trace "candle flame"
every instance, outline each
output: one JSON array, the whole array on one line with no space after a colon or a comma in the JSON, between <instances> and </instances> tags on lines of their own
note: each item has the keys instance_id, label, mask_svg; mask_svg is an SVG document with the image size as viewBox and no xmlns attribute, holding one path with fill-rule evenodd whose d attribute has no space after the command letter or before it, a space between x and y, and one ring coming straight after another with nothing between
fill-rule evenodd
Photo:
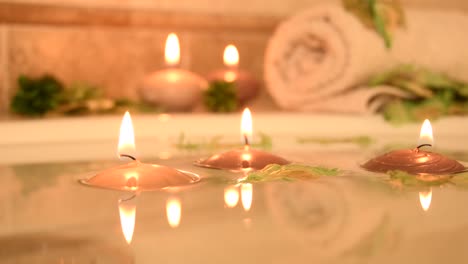
<instances>
[{"instance_id":1,"label":"candle flame","mask_svg":"<svg viewBox=\"0 0 468 264\"><path fill-rule=\"evenodd\" d=\"M245 108L242 115L241 122L241 130L242 142L245 142L246 145L249 145L252 140L252 131L253 129L251 112L250 112L249 108Z\"/></svg>"},{"instance_id":2,"label":"candle flame","mask_svg":"<svg viewBox=\"0 0 468 264\"><path fill-rule=\"evenodd\" d=\"M429 120L427 119L425 119L421 127L419 140L418 141L418 145L429 144L433 146L434 144L433 133L431 124Z\"/></svg>"},{"instance_id":3,"label":"candle flame","mask_svg":"<svg viewBox=\"0 0 468 264\"><path fill-rule=\"evenodd\" d=\"M239 198L239 192L236 186L231 186L224 189L224 201L227 207L229 208L233 208L238 204Z\"/></svg>"},{"instance_id":4,"label":"candle flame","mask_svg":"<svg viewBox=\"0 0 468 264\"><path fill-rule=\"evenodd\" d=\"M419 197L421 206L424 211L428 211L430 207L432 198L432 189L431 189L427 192L419 192Z\"/></svg>"},{"instance_id":5,"label":"candle flame","mask_svg":"<svg viewBox=\"0 0 468 264\"><path fill-rule=\"evenodd\" d=\"M120 132L118 146L118 156L125 155L129 155L133 157L135 157L136 152L134 134L134 129L132 123L131 117L129 112L127 111L124 115L121 124L120 128Z\"/></svg>"},{"instance_id":6,"label":"candle flame","mask_svg":"<svg viewBox=\"0 0 468 264\"><path fill-rule=\"evenodd\" d=\"M175 228L179 226L181 218L181 201L176 197L170 197L166 202L166 214L169 225L173 228Z\"/></svg>"},{"instance_id":7,"label":"candle flame","mask_svg":"<svg viewBox=\"0 0 468 264\"><path fill-rule=\"evenodd\" d=\"M243 207L246 212L249 211L252 205L253 195L253 185L250 183L245 183L241 185L241 199Z\"/></svg>"},{"instance_id":8,"label":"candle flame","mask_svg":"<svg viewBox=\"0 0 468 264\"><path fill-rule=\"evenodd\" d=\"M167 38L166 40L165 49L165 61L168 66L175 66L179 64L180 60L180 47L179 40L176 34L174 33L170 33Z\"/></svg>"},{"instance_id":9,"label":"candle flame","mask_svg":"<svg viewBox=\"0 0 468 264\"><path fill-rule=\"evenodd\" d=\"M136 205L133 201L129 200L131 201L119 201L119 212L122 231L126 241L129 245L131 243L134 231L135 224L136 210Z\"/></svg>"},{"instance_id":10,"label":"candle flame","mask_svg":"<svg viewBox=\"0 0 468 264\"><path fill-rule=\"evenodd\" d=\"M234 45L230 44L231 45L226 46L224 52L223 59L225 66L230 67L237 66L239 62L239 54L237 49Z\"/></svg>"}]
</instances>

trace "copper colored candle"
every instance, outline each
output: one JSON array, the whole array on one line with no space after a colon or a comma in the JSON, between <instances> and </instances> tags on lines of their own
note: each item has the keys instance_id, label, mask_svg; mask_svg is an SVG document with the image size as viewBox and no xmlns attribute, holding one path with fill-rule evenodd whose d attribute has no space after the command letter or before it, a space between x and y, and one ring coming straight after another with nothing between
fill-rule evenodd
<instances>
[{"instance_id":1,"label":"copper colored candle","mask_svg":"<svg viewBox=\"0 0 468 264\"><path fill-rule=\"evenodd\" d=\"M237 97L240 103L244 103L249 100L256 96L260 88L260 84L251 74L246 71L239 69L238 62L239 64L239 53L234 45L228 45L225 49L223 59L225 68L216 70L207 75L208 82L217 81L234 82L236 87Z\"/></svg>"},{"instance_id":2,"label":"copper colored candle","mask_svg":"<svg viewBox=\"0 0 468 264\"><path fill-rule=\"evenodd\" d=\"M130 114L126 112L121 122L118 150L119 156L133 159L134 161L123 165L108 169L93 176L87 179L80 180L80 182L88 186L126 191L137 191L135 192L157 190L170 187L178 187L198 182L201 178L193 173L179 170L169 167L153 164L142 163L135 158L135 152L134 132Z\"/></svg>"},{"instance_id":3,"label":"copper colored candle","mask_svg":"<svg viewBox=\"0 0 468 264\"><path fill-rule=\"evenodd\" d=\"M465 166L457 161L444 156L440 154L421 149L425 146L432 146L433 142L432 129L430 122L426 119L423 124L420 134L419 147L413 149L395 150L372 159L362 165L362 167L370 171L377 172L384 172L395 170L400 170L411 174L430 175L444 175L462 172L466 170Z\"/></svg>"},{"instance_id":4,"label":"copper colored candle","mask_svg":"<svg viewBox=\"0 0 468 264\"><path fill-rule=\"evenodd\" d=\"M208 168L231 170L231 171L254 170L259 170L270 164L276 164L283 165L291 163L283 158L264 151L253 149L249 146L250 139L252 134L252 120L250 111L247 107L243 112L241 124L241 131L245 144L244 148L233 150L218 154L216 154L206 159L199 160L194 163L195 165Z\"/></svg>"}]
</instances>

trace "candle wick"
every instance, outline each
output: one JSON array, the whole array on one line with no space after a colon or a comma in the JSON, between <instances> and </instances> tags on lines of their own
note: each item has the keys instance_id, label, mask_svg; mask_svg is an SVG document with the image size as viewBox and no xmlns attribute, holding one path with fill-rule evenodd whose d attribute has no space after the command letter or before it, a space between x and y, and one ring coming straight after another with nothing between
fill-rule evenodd
<instances>
[{"instance_id":1,"label":"candle wick","mask_svg":"<svg viewBox=\"0 0 468 264\"><path fill-rule=\"evenodd\" d=\"M120 154L120 157L126 157L131 159L135 161L136 161L136 158L130 155L126 154Z\"/></svg>"},{"instance_id":2,"label":"candle wick","mask_svg":"<svg viewBox=\"0 0 468 264\"><path fill-rule=\"evenodd\" d=\"M421 150L419 149L426 146L432 147L432 144L424 143L426 144L422 144L416 147L416 151L417 151Z\"/></svg>"},{"instance_id":3,"label":"candle wick","mask_svg":"<svg viewBox=\"0 0 468 264\"><path fill-rule=\"evenodd\" d=\"M245 134L244 133L244 138L245 146L248 147L250 146L248 138L249 137Z\"/></svg>"},{"instance_id":4,"label":"candle wick","mask_svg":"<svg viewBox=\"0 0 468 264\"><path fill-rule=\"evenodd\" d=\"M119 199L119 202L126 202L131 200L135 198L136 198L137 194L135 192L134 194L128 197Z\"/></svg>"}]
</instances>

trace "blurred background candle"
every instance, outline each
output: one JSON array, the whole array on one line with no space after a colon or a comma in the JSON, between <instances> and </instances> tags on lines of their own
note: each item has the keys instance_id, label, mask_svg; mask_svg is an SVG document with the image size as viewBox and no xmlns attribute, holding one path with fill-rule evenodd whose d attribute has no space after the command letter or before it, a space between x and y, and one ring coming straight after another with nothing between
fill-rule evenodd
<instances>
[{"instance_id":1,"label":"blurred background candle","mask_svg":"<svg viewBox=\"0 0 468 264\"><path fill-rule=\"evenodd\" d=\"M185 70L179 68L180 56L180 46L178 38L175 33L170 33L167 38L165 48L165 60L167 67L166 69L152 73L146 77L140 90L140 94L143 100L157 106L161 106L164 110L173 111L190 111L200 101L202 92L207 86L206 80L192 72Z\"/></svg>"},{"instance_id":2,"label":"blurred background candle","mask_svg":"<svg viewBox=\"0 0 468 264\"><path fill-rule=\"evenodd\" d=\"M222 69L216 70L210 73L207 78L210 82L215 81L219 81L234 82L236 86L237 96L238 101L242 104L256 96L260 87L259 83L252 75L245 71L239 69L239 53L237 49L234 45L231 44L225 47L223 58L224 63L225 67Z\"/></svg>"}]
</instances>

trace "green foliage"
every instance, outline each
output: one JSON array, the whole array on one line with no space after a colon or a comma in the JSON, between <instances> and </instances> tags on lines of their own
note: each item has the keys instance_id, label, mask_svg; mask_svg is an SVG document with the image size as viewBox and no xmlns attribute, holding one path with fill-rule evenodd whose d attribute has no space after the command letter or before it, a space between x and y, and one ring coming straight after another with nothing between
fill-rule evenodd
<instances>
[{"instance_id":1,"label":"green foliage","mask_svg":"<svg viewBox=\"0 0 468 264\"><path fill-rule=\"evenodd\" d=\"M331 138L323 137L303 137L297 138L297 142L300 144L310 144L308 143L325 145L338 144L355 144L364 147L366 147L374 143L374 141L371 137L367 136L357 136L355 137Z\"/></svg>"},{"instance_id":2,"label":"green foliage","mask_svg":"<svg viewBox=\"0 0 468 264\"><path fill-rule=\"evenodd\" d=\"M186 137L185 133L181 133L177 141L174 146L179 150L194 151L210 151L228 149L238 148L242 148L243 144L239 143L227 142L222 141L223 137L218 135L214 136L207 140L193 141ZM267 150L271 149L273 144L272 138L268 135L264 133L259 133L258 136L260 140L251 144L252 147Z\"/></svg>"},{"instance_id":3,"label":"green foliage","mask_svg":"<svg viewBox=\"0 0 468 264\"><path fill-rule=\"evenodd\" d=\"M405 64L372 77L369 82L369 86L389 85L403 90L411 94L413 98L404 100L398 99L389 103L382 109L385 119L393 123L397 124L415 121L420 121L426 118L434 119L444 115L457 114L464 114L468 113L468 84L457 80L442 73L434 72L424 68L413 65Z\"/></svg>"},{"instance_id":4,"label":"green foliage","mask_svg":"<svg viewBox=\"0 0 468 264\"><path fill-rule=\"evenodd\" d=\"M426 175L428 176L414 175L403 171L395 170L393 171L388 171L386 174L390 176L389 181L392 185L397 187L414 188L432 186L439 186L446 183L450 181L451 175L442 175L438 176Z\"/></svg>"},{"instance_id":5,"label":"green foliage","mask_svg":"<svg viewBox=\"0 0 468 264\"><path fill-rule=\"evenodd\" d=\"M382 38L387 48L391 48L392 44L392 39L391 32L393 28L400 26L404 26L405 22L405 16L401 5L398 0L342 0L343 6L347 10L353 14L366 26L375 30Z\"/></svg>"},{"instance_id":6,"label":"green foliage","mask_svg":"<svg viewBox=\"0 0 468 264\"><path fill-rule=\"evenodd\" d=\"M13 98L10 106L12 111L19 114L30 116L39 116L43 115L49 111L55 109L60 103L60 95L64 88L62 84L52 76L47 75L37 78L31 78L21 75L18 80L19 89Z\"/></svg>"},{"instance_id":7,"label":"green foliage","mask_svg":"<svg viewBox=\"0 0 468 264\"><path fill-rule=\"evenodd\" d=\"M210 85L208 89L204 92L203 96L203 100L204 104L210 111L215 112L232 112L236 110L238 106L237 95L236 87L234 82L216 81L210 83Z\"/></svg>"},{"instance_id":8,"label":"green foliage","mask_svg":"<svg viewBox=\"0 0 468 264\"><path fill-rule=\"evenodd\" d=\"M307 180L316 179L322 176L337 176L341 173L338 169L334 168L328 168L315 166L311 166L299 164L289 164L285 165L271 164L262 169L262 170L249 173L248 176L241 182L246 182L253 183L257 182L280 181L291 181L299 179L300 180Z\"/></svg>"}]
</instances>

